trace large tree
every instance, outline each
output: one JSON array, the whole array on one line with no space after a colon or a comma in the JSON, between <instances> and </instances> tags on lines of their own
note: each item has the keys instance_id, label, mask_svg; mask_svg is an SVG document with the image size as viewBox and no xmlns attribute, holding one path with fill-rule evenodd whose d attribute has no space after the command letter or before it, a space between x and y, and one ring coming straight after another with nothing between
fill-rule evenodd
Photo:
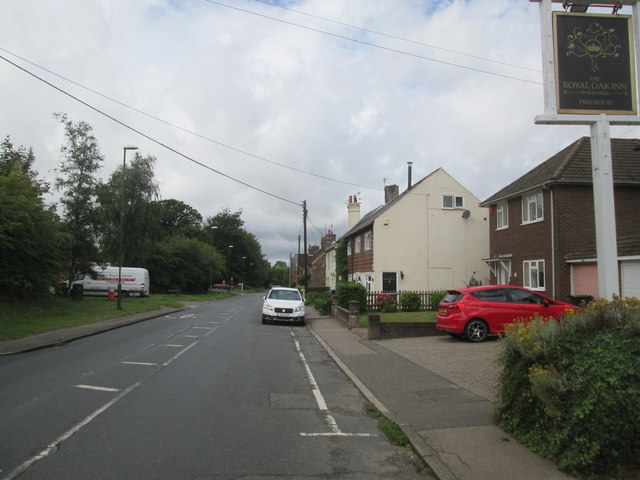
<instances>
[{"instance_id":1,"label":"large tree","mask_svg":"<svg viewBox=\"0 0 640 480\"><path fill-rule=\"evenodd\" d=\"M15 296L32 296L46 292L48 287L56 283L60 269L62 235L53 212L44 205L43 195L46 191L46 184L37 180L35 173L30 169L34 159L32 152L21 147L15 149L7 137L0 147L0 293Z\"/></svg>"},{"instance_id":2,"label":"large tree","mask_svg":"<svg viewBox=\"0 0 640 480\"><path fill-rule=\"evenodd\" d=\"M102 234L100 242L105 259L114 264L118 264L120 260L120 240L123 239L123 266L142 267L146 265L147 253L154 239L158 226L158 219L153 204L157 199L159 191L154 174L155 156L143 156L137 153L125 168L120 165L107 182L101 186L98 192ZM124 210L121 205L123 197L123 173L124 175ZM122 232L120 225L122 215L123 225Z\"/></svg>"},{"instance_id":3,"label":"large tree","mask_svg":"<svg viewBox=\"0 0 640 480\"><path fill-rule=\"evenodd\" d=\"M63 194L60 201L63 207L63 216L62 221L65 231L68 235L68 242L65 246L65 272L68 279L72 279L77 273L86 273L92 271L93 265L99 259L97 241L96 193L100 182L97 175L103 161L92 127L84 121L74 122L63 112L53 115L64 125L66 142L61 148L63 157L58 166L55 187Z\"/></svg>"}]
</instances>

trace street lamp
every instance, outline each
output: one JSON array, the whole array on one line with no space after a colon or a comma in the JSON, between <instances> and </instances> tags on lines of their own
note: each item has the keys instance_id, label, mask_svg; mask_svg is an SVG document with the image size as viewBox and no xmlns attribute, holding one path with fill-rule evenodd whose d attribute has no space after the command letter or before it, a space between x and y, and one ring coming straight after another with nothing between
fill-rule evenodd
<instances>
[{"instance_id":1,"label":"street lamp","mask_svg":"<svg viewBox=\"0 0 640 480\"><path fill-rule=\"evenodd\" d=\"M243 256L242 259L241 279L242 287L242 292L244 289L244 262L246 258L246 256Z\"/></svg>"},{"instance_id":2,"label":"street lamp","mask_svg":"<svg viewBox=\"0 0 640 480\"><path fill-rule=\"evenodd\" d=\"M208 290L211 291L212 287L212 275L213 269L214 257L213 252L210 263L209 279L209 283ZM218 228L217 226L211 226L211 245L213 249L213 243L214 237L213 239L214 230Z\"/></svg>"},{"instance_id":3,"label":"street lamp","mask_svg":"<svg viewBox=\"0 0 640 480\"><path fill-rule=\"evenodd\" d=\"M228 248L228 263L227 261L228 271L229 284L232 288L231 272L230 255L231 250L233 247L233 245L229 245Z\"/></svg>"},{"instance_id":4,"label":"street lamp","mask_svg":"<svg viewBox=\"0 0 640 480\"><path fill-rule=\"evenodd\" d=\"M120 217L119 246L119 265L118 269L117 300L117 309L122 309L121 301L122 287L122 279L121 275L123 260L123 240L124 218L125 194L125 180L126 158L127 150L136 150L139 148L131 145L123 146L123 164L121 180L121 194Z\"/></svg>"}]
</instances>

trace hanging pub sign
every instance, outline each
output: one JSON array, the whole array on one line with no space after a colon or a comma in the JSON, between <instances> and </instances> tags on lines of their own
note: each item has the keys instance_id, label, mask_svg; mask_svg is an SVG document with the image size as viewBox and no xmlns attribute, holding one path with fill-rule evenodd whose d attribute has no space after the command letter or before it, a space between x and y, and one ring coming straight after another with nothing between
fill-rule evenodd
<instances>
[{"instance_id":1,"label":"hanging pub sign","mask_svg":"<svg viewBox=\"0 0 640 480\"><path fill-rule=\"evenodd\" d=\"M585 114L626 114L635 115L637 110L632 17L627 15L598 15L557 12L553 13L555 65L558 106L558 113Z\"/></svg>"}]
</instances>

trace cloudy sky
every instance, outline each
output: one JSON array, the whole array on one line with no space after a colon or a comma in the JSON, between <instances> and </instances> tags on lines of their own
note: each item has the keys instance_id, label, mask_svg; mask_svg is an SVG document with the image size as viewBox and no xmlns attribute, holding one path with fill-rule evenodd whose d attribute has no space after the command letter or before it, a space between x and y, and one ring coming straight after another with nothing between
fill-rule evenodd
<instances>
[{"instance_id":1,"label":"cloudy sky","mask_svg":"<svg viewBox=\"0 0 640 480\"><path fill-rule=\"evenodd\" d=\"M63 126L53 118L53 112L66 112L72 120L91 123L105 159L101 175L106 179L122 161L123 145L137 145L140 153L157 157L156 175L163 199L177 198L197 209L206 218L224 209L241 210L246 228L257 236L269 261L285 260L296 251L302 228L302 202L306 199L309 215L309 243L316 243L329 228L339 236L346 231L346 205L349 195L359 194L363 214L384 202L383 185L407 186L407 162L412 161L414 183L441 166L482 201L577 138L589 134L587 126L535 126L534 117L544 112L541 66L539 4L523 0L7 0L0 4L0 138L10 136L14 144L33 148L39 175L52 180L64 139ZM612 137L640 137L639 128L612 126ZM6 61L10 60L40 78L36 78ZM90 105L80 103L42 80Z\"/></svg>"}]
</instances>

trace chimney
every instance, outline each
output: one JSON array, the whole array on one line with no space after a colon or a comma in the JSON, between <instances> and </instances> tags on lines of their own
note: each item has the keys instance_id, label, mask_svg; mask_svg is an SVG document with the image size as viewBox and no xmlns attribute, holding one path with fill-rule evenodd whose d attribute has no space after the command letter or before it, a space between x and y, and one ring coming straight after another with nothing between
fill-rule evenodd
<instances>
[{"instance_id":1,"label":"chimney","mask_svg":"<svg viewBox=\"0 0 640 480\"><path fill-rule=\"evenodd\" d=\"M360 220L360 205L357 201L357 195L352 195L354 196L349 196L348 211L348 228L350 229L354 227Z\"/></svg>"},{"instance_id":2,"label":"chimney","mask_svg":"<svg viewBox=\"0 0 640 480\"><path fill-rule=\"evenodd\" d=\"M409 190L412 186L412 166L413 162L409 161L408 163L407 161L408 169L408 185L407 190Z\"/></svg>"},{"instance_id":3,"label":"chimney","mask_svg":"<svg viewBox=\"0 0 640 480\"><path fill-rule=\"evenodd\" d=\"M387 185L389 186L385 186L385 204L387 204L388 203L399 195L399 186L397 185Z\"/></svg>"}]
</instances>

